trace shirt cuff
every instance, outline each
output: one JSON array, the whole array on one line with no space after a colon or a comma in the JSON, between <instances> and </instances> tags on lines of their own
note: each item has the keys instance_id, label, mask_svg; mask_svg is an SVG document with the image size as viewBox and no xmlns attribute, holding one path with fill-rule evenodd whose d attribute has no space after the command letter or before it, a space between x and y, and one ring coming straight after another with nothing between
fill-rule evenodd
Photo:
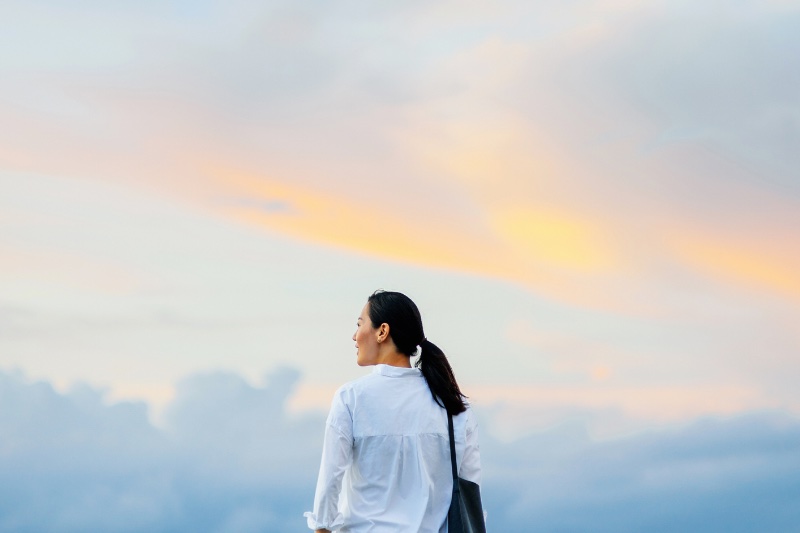
<instances>
[{"instance_id":1,"label":"shirt cuff","mask_svg":"<svg viewBox=\"0 0 800 533\"><path fill-rule=\"evenodd\" d=\"M338 512L332 522L328 523L319 522L316 515L312 512L305 512L304 515L307 519L308 526L311 530L324 529L332 531L339 529L344 523L344 516Z\"/></svg>"}]
</instances>

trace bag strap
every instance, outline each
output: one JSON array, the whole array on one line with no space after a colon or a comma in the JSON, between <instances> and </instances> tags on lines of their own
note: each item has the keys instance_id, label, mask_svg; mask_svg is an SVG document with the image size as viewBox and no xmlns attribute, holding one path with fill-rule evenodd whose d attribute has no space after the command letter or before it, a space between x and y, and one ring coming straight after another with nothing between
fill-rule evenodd
<instances>
[{"instance_id":1,"label":"bag strap","mask_svg":"<svg viewBox=\"0 0 800 533\"><path fill-rule=\"evenodd\" d=\"M459 487L456 463L456 452L455 447L454 428L452 414L448 413L448 425L450 448L451 464L452 468L453 482L454 491L459 492Z\"/></svg>"}]
</instances>

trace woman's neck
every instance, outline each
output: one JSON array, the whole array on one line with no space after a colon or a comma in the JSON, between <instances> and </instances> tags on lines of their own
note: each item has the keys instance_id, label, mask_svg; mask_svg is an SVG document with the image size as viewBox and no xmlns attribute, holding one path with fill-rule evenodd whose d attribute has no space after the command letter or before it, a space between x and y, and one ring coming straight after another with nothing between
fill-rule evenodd
<instances>
[{"instance_id":1,"label":"woman's neck","mask_svg":"<svg viewBox=\"0 0 800 533\"><path fill-rule=\"evenodd\" d=\"M385 353L379 353L376 364L385 364L391 366L407 368L411 368L410 357L395 350L392 350Z\"/></svg>"}]
</instances>

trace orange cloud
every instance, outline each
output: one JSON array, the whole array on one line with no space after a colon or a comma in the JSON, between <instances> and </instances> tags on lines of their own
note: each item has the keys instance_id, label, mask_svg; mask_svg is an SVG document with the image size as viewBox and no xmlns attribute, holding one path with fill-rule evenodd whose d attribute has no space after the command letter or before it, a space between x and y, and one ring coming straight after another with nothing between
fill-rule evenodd
<instances>
[{"instance_id":1,"label":"orange cloud","mask_svg":"<svg viewBox=\"0 0 800 533\"><path fill-rule=\"evenodd\" d=\"M359 201L345 196L317 191L229 169L216 169L213 173L225 196L242 198L241 204L221 207L224 214L237 220L309 242L327 245L401 262L482 275L515 282L551 297L589 307L615 308L618 304L598 289L583 283L581 276L614 266L616 262L597 236L598 231L589 224L565 211L540 213L533 208L496 210L490 215L495 217L483 232L466 230L460 219L439 219L437 213L405 212L392 205ZM289 206L279 209L259 208L260 204Z\"/></svg>"},{"instance_id":2,"label":"orange cloud","mask_svg":"<svg viewBox=\"0 0 800 533\"><path fill-rule=\"evenodd\" d=\"M746 242L731 242L731 238L693 235L681 235L673 239L673 248L682 261L701 272L714 278L751 288L767 289L775 293L795 299L800 298L800 260L797 256L794 243L788 242L778 250L762 243Z\"/></svg>"},{"instance_id":3,"label":"orange cloud","mask_svg":"<svg viewBox=\"0 0 800 533\"><path fill-rule=\"evenodd\" d=\"M569 214L546 208L541 209L513 207L495 210L492 214L492 223L498 234L517 252L525 256L532 261L540 261L556 267L582 272L609 270L616 262L609 246L604 245L602 232L595 225Z\"/></svg>"},{"instance_id":4,"label":"orange cloud","mask_svg":"<svg viewBox=\"0 0 800 533\"><path fill-rule=\"evenodd\" d=\"M223 209L226 214L244 222L256 225L311 242L334 246L398 261L501 277L519 277L523 273L515 271L513 263L503 260L508 254L499 244L477 239L466 232L461 232L451 224L415 213L399 212L381 204L361 202L342 196L323 193L234 171L225 170L216 172L216 178L229 194L239 195L245 202L240 206L228 206ZM277 201L291 207L278 210L266 210L251 206L254 199L272 202Z\"/></svg>"},{"instance_id":5,"label":"orange cloud","mask_svg":"<svg viewBox=\"0 0 800 533\"><path fill-rule=\"evenodd\" d=\"M616 214L598 209L597 201L582 183L587 173L554 137L534 127L529 121L498 106L482 106L480 112L442 114L439 105L422 104L408 112L404 130L396 140L424 175L435 175L461 194L468 196L479 209L486 232L501 245L505 254L498 260L511 261L519 275L512 275L514 280L555 298L584 306L618 309L631 305L621 303L620 296L599 287L598 278L628 276L632 268L631 258L623 253L617 242L618 232ZM478 95L468 92L447 105L456 109L473 109L471 102L482 96L477 88ZM499 62L499 52L508 47L494 46L480 52ZM514 61L522 63L527 55L516 53ZM478 81L478 88L486 84Z\"/></svg>"}]
</instances>

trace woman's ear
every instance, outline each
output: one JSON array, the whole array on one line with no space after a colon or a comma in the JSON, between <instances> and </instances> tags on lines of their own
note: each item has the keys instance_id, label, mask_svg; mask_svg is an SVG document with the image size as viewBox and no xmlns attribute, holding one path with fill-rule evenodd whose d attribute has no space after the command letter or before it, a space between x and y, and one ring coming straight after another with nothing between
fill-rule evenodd
<instances>
[{"instance_id":1,"label":"woman's ear","mask_svg":"<svg viewBox=\"0 0 800 533\"><path fill-rule=\"evenodd\" d=\"M389 336L389 332L390 328L387 323L383 323L378 327L377 338L377 342L380 343L386 340Z\"/></svg>"}]
</instances>

